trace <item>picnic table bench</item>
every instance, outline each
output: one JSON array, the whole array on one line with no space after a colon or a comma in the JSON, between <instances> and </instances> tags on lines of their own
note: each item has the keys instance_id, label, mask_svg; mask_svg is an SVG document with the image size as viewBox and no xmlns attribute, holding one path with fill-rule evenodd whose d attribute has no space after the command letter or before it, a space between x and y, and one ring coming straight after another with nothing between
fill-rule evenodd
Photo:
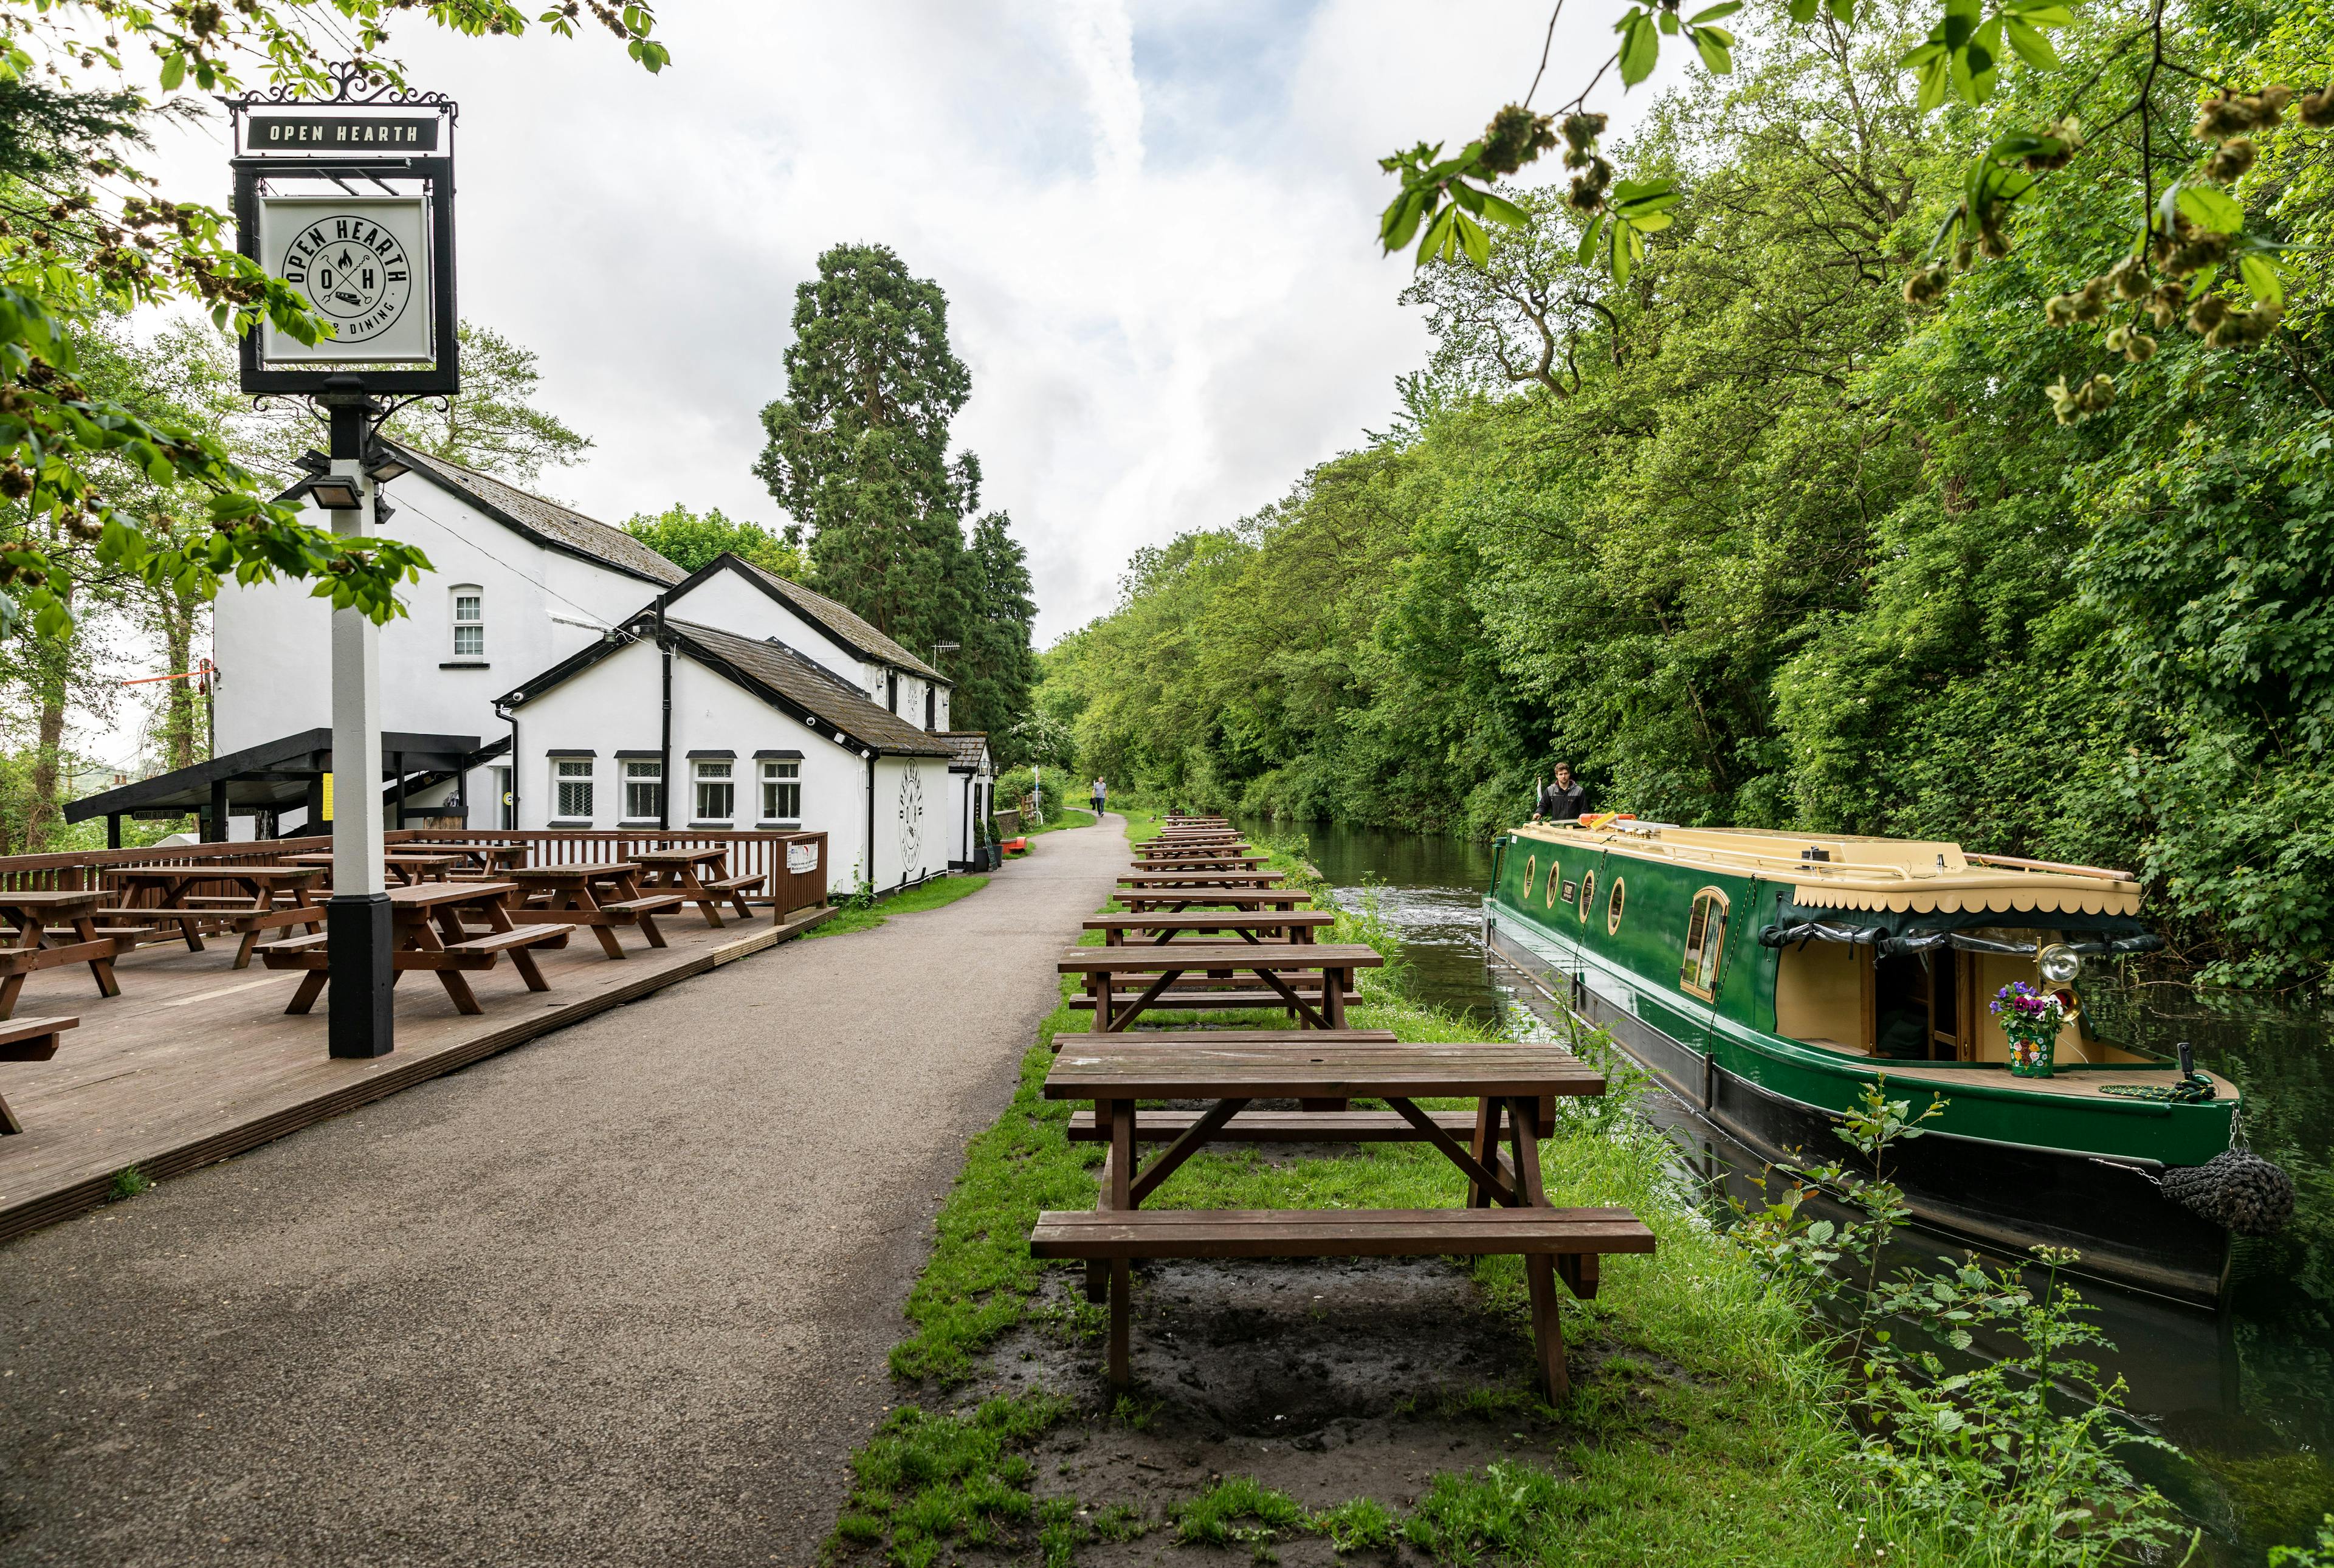
<instances>
[{"instance_id":1,"label":"picnic table bench","mask_svg":"<svg viewBox=\"0 0 2334 1568\"><path fill-rule=\"evenodd\" d=\"M115 922L139 922L145 929L124 935L131 944L149 939L182 939L189 951L203 951L202 928L207 923L241 937L232 968L246 969L263 932L305 925L313 932L322 930L325 912L311 899L309 888L325 875L322 868L305 865L173 864L104 869L131 900L151 894L152 903L133 902L100 909L99 918ZM239 897L194 895L193 887L223 881L241 889ZM294 902L278 906L277 895L289 892Z\"/></svg>"},{"instance_id":2,"label":"picnic table bench","mask_svg":"<svg viewBox=\"0 0 2334 1568\"><path fill-rule=\"evenodd\" d=\"M1277 886L1287 880L1284 872L1252 870L1225 871L1132 871L1119 875L1118 885L1143 890L1169 889L1227 890L1243 888L1264 888Z\"/></svg>"},{"instance_id":3,"label":"picnic table bench","mask_svg":"<svg viewBox=\"0 0 2334 1568\"><path fill-rule=\"evenodd\" d=\"M1141 857L1130 864L1137 872L1226 871L1248 872L1264 865L1268 857L1212 852L1191 852Z\"/></svg>"},{"instance_id":4,"label":"picnic table bench","mask_svg":"<svg viewBox=\"0 0 2334 1568\"><path fill-rule=\"evenodd\" d=\"M1097 1033L1119 1033L1154 1005L1210 1008L1285 1006L1304 1024L1321 1029L1343 1029L1357 969L1383 966L1383 956L1362 944L1222 943L1165 947L1144 945L1072 948L1062 955L1057 972L1085 976L1085 991L1071 1002L1095 1011ZM1147 983L1132 998L1119 1002L1115 986L1137 978ZM1263 990L1230 989L1233 976L1252 974ZM1204 978L1186 982L1194 972Z\"/></svg>"},{"instance_id":5,"label":"picnic table bench","mask_svg":"<svg viewBox=\"0 0 2334 1568\"><path fill-rule=\"evenodd\" d=\"M630 857L650 874L639 884L644 892L680 891L685 900L696 902L709 926L719 928L724 925L719 906L725 899L732 904L741 920L753 918L746 895L760 887L767 879L760 873L733 877L727 875L727 846L637 851Z\"/></svg>"},{"instance_id":6,"label":"picnic table bench","mask_svg":"<svg viewBox=\"0 0 2334 1568\"><path fill-rule=\"evenodd\" d=\"M1596 1294L1603 1255L1653 1253L1654 1236L1628 1209L1555 1207L1547 1201L1538 1159L1542 1102L1548 1096L1603 1093L1603 1077L1555 1045L1323 1044L1312 1039L1227 1043L1206 1032L1149 1042L1075 1040L1056 1058L1043 1090L1046 1099L1093 1101L1095 1121L1111 1129L1096 1209L1042 1212L1029 1237L1032 1256L1087 1261L1089 1290L1108 1297L1108 1375L1114 1387L1130 1383L1131 1261L1137 1258L1522 1255L1526 1265L1537 1371L1551 1400L1568 1390L1555 1278L1585 1300ZM1141 1203L1206 1143L1222 1139L1252 1100L1378 1098L1468 1178L1467 1207L1453 1209L1308 1210L1143 1210ZM1215 1100L1138 1171L1136 1157L1145 1100ZM1415 1101L1430 1097L1477 1100L1472 1136L1464 1143Z\"/></svg>"},{"instance_id":7,"label":"picnic table bench","mask_svg":"<svg viewBox=\"0 0 2334 1568\"><path fill-rule=\"evenodd\" d=\"M1156 933L1144 938L1151 945L1185 945L1187 933L1225 933L1249 942L1262 942L1269 934L1274 939L1311 944L1316 931L1335 923L1335 910L1284 909L1280 910L1164 914L1111 914L1085 918L1082 928L1104 932L1105 945L1133 944L1141 933Z\"/></svg>"},{"instance_id":8,"label":"picnic table bench","mask_svg":"<svg viewBox=\"0 0 2334 1568\"><path fill-rule=\"evenodd\" d=\"M37 1062L49 1060L55 1055L63 1031L78 1026L79 1019L73 1016L52 1016L0 1022L0 1062ZM5 1100L0 1096L0 1136L23 1132L24 1126Z\"/></svg>"},{"instance_id":9,"label":"picnic table bench","mask_svg":"<svg viewBox=\"0 0 2334 1568\"><path fill-rule=\"evenodd\" d=\"M392 846L390 852L412 855L442 855L461 858L476 872L491 877L524 864L530 853L527 845L483 842L437 843L406 841Z\"/></svg>"},{"instance_id":10,"label":"picnic table bench","mask_svg":"<svg viewBox=\"0 0 2334 1568\"><path fill-rule=\"evenodd\" d=\"M110 895L95 890L0 890L0 918L14 928L14 935L0 949L0 1021L9 1017L30 972L73 963L87 963L101 996L113 997L121 993L111 962L121 948L117 936L99 931L95 918ZM53 919L62 924L53 932L49 922ZM53 946L52 936L67 938Z\"/></svg>"},{"instance_id":11,"label":"picnic table bench","mask_svg":"<svg viewBox=\"0 0 2334 1568\"><path fill-rule=\"evenodd\" d=\"M638 864L628 862L551 865L511 870L503 875L525 890L526 902L508 908L514 924L564 924L591 928L608 958L622 959L627 957L612 928L621 924L639 928L651 948L664 948L668 944L655 923L655 915L680 909L687 900L680 891L641 895L637 885ZM615 897L601 897L603 884Z\"/></svg>"},{"instance_id":12,"label":"picnic table bench","mask_svg":"<svg viewBox=\"0 0 2334 1568\"><path fill-rule=\"evenodd\" d=\"M573 923L517 925L512 919L506 901L519 889L514 881L422 883L390 889L386 894L392 907L392 984L409 970L435 972L459 1013L476 1015L483 1011L462 971L489 969L506 953L531 992L549 990L530 948L564 947L575 927ZM308 970L285 1011L292 1015L307 1014L330 980L328 933L295 938L260 948L266 967ZM487 933L474 937L462 923L466 912L482 918Z\"/></svg>"}]
</instances>

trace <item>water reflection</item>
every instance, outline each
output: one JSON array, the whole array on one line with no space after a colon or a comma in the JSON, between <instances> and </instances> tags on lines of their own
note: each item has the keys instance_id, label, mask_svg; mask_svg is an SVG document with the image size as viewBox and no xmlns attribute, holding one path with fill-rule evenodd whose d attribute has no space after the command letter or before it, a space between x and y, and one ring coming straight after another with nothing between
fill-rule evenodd
<instances>
[{"instance_id":1,"label":"water reflection","mask_svg":"<svg viewBox=\"0 0 2334 1568\"><path fill-rule=\"evenodd\" d=\"M2237 1242L2231 1288L2218 1313L2194 1310L2095 1283L2081 1286L2118 1350L2107 1362L2130 1383L2130 1409L2194 1462L2146 1466L2152 1479L2217 1537L2221 1562L2257 1563L2270 1544L2306 1543L2334 1504L2334 1057L2329 1054L2334 1014L2256 999L2203 996L2171 978L2143 974L2087 984L2086 1002L2104 1034L2167 1055L2182 1038L2194 1044L2200 1063L2238 1082L2247 1096L2243 1132L2252 1150L2280 1163L2295 1179L2299 1198L2294 1222L2281 1236ZM1480 943L1480 899L1491 872L1489 847L1452 839L1314 823L1255 825L1263 837L1306 836L1313 861L1341 893L1377 885L1383 914L1400 938L1420 997L1490 1022L1516 1003L1550 1006L1527 976L1488 964ZM1654 1112L1678 1142L1686 1169L1715 1191L1744 1192L1756 1159L1658 1094ZM1894 1263L1923 1264L1959 1244L1913 1232Z\"/></svg>"}]
</instances>

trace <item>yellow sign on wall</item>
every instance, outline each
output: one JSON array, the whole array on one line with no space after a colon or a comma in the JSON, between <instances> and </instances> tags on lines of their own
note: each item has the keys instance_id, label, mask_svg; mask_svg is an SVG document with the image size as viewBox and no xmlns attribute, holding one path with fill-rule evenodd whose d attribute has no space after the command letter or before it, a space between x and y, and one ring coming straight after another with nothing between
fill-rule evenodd
<instances>
[{"instance_id":1,"label":"yellow sign on wall","mask_svg":"<svg viewBox=\"0 0 2334 1568\"><path fill-rule=\"evenodd\" d=\"M334 791L334 774L328 771L322 775L322 821L330 822L333 819Z\"/></svg>"}]
</instances>

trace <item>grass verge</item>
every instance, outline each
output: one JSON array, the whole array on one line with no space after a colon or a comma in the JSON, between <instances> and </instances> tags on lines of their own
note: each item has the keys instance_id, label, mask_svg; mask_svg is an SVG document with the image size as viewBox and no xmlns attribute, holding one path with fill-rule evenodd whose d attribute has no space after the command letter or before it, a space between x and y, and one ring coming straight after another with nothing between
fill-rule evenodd
<instances>
[{"instance_id":1,"label":"grass verge","mask_svg":"<svg viewBox=\"0 0 2334 1568\"><path fill-rule=\"evenodd\" d=\"M844 907L823 924L805 935L804 939L828 937L882 926L889 916L939 909L982 890L990 879L985 874L940 876L906 890L877 899L863 908Z\"/></svg>"},{"instance_id":2,"label":"grass verge","mask_svg":"<svg viewBox=\"0 0 2334 1568\"><path fill-rule=\"evenodd\" d=\"M1394 1496L1354 1497L1316 1509L1244 1476L1228 1476L1154 1519L1110 1496L1036 1496L1030 1471L1007 1463L1041 1435L1066 1422L1100 1432L1113 1420L1103 1402L1072 1408L1067 1389L985 1403L974 1418L902 1410L854 1464L862 1479L833 1547L922 1568L943 1541L1065 1564L1095 1543L1172 1527L1176 1542L1239 1548L1267 1562L1275 1538L1322 1535L1342 1554L1405 1543L1440 1561L1808 1564L1950 1562L1918 1540L1893 1539L1858 1514L1843 1475L1855 1441L1832 1397L1836 1371L1808 1340L1800 1310L1758 1277L1746 1253L1714 1229L1671 1175L1672 1148L1650 1124L1595 1101L1571 1110L1542 1148L1553 1201L1632 1207L1661 1238L1654 1257L1609 1259L1597 1300L1563 1303L1567 1337L1585 1367L1560 1409L1503 1382L1444 1395L1445 1415L1498 1420L1529 1412L1565 1434L1548 1464L1510 1461L1432 1475L1405 1506ZM1039 1210L1091 1206L1101 1151L1066 1140L1070 1106L1040 1097L1056 1034L1085 1027L1066 992L1025 1057L1013 1101L996 1124L977 1137L939 1217L932 1255L906 1303L914 1332L891 1352L892 1372L934 1403L981 1371L981 1352L1015 1326L1091 1337L1102 1315L1075 1292L1039 1293L1046 1265L1030 1258L1025 1238ZM1243 1149L1196 1156L1150 1201L1161 1207L1443 1207L1461 1202L1461 1178L1438 1153L1416 1145L1364 1145L1339 1159L1276 1163ZM1405 1041L1482 1039L1481 1026L1407 1001L1383 981L1355 1012L1357 1026L1389 1028ZM1471 1263L1486 1310L1509 1320L1525 1353L1524 1283L1517 1258ZM955 1456L989 1443L984 1473L1024 1500L975 1506ZM1367 899L1326 939L1388 941ZM1181 1015L1185 1021L1282 1024L1278 1015ZM1133 813L1128 832L1137 842L1157 832L1155 816ZM1284 851L1274 860L1298 876L1309 871ZM966 1437L967 1419L990 1436Z\"/></svg>"}]
</instances>

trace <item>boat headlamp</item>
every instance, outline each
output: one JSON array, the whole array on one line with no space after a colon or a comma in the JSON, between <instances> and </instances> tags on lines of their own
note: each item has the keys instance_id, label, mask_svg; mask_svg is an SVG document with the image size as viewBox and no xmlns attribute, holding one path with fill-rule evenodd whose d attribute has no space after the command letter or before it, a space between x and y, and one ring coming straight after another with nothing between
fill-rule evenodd
<instances>
[{"instance_id":1,"label":"boat headlamp","mask_svg":"<svg viewBox=\"0 0 2334 1568\"><path fill-rule=\"evenodd\" d=\"M2082 964L2081 956L2065 943L2053 943L2040 948L2037 955L2038 967L2042 979L2052 985L2062 985L2072 981L2079 973Z\"/></svg>"}]
</instances>

